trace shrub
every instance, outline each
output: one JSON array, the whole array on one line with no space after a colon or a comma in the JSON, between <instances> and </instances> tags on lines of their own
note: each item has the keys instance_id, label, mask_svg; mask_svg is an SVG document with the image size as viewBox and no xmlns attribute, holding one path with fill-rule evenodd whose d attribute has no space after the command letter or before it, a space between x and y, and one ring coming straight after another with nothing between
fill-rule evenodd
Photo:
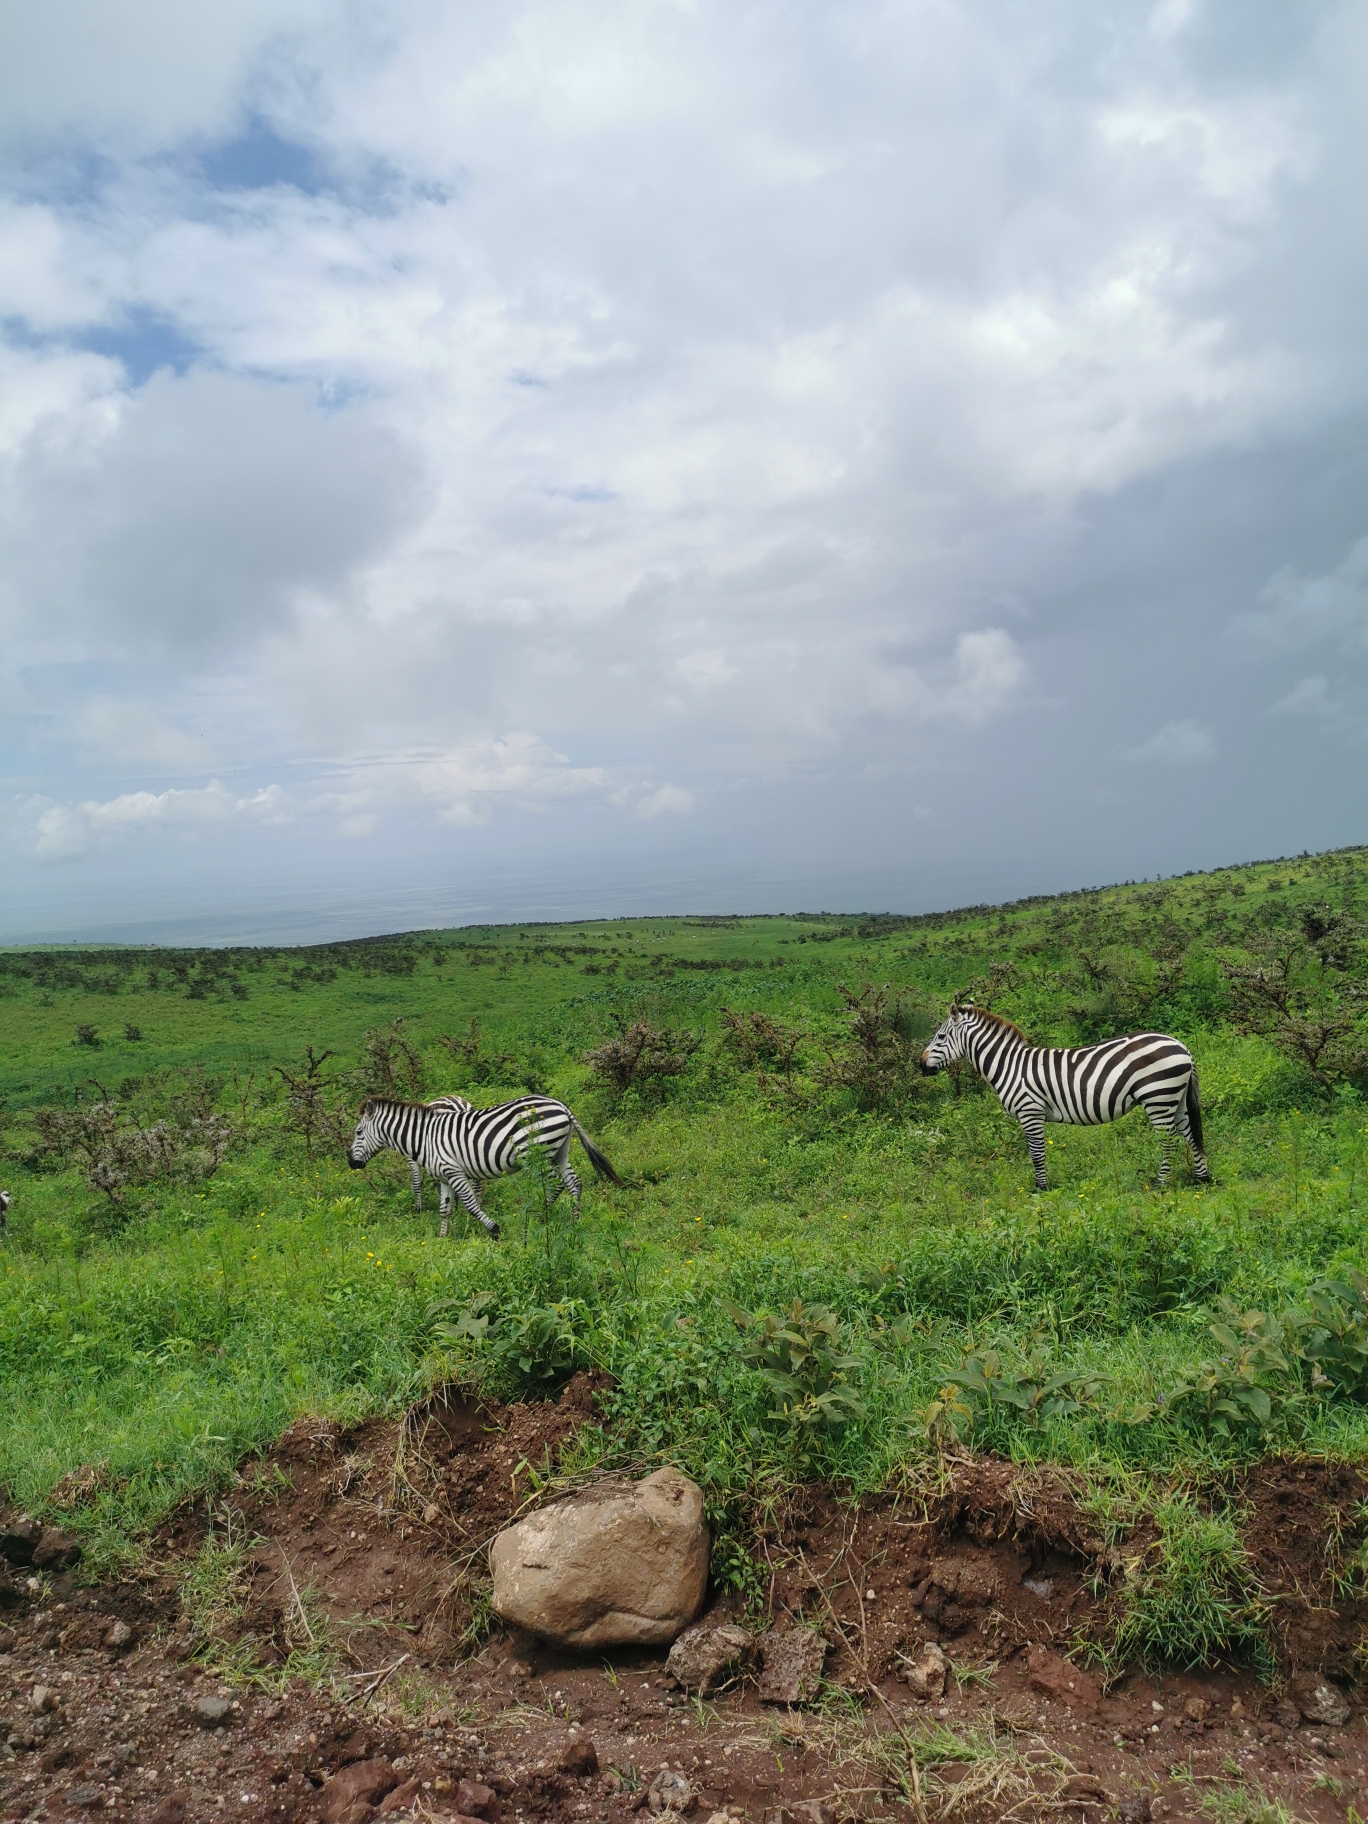
<instances>
[{"instance_id":1,"label":"shrub","mask_svg":"<svg viewBox=\"0 0 1368 1824\"><path fill-rule=\"evenodd\" d=\"M857 1358L841 1350L838 1316L823 1304L805 1305L797 1298L777 1316L755 1316L726 1300L725 1308L742 1333L741 1354L762 1376L778 1402L770 1416L800 1427L822 1426L837 1430L866 1410L848 1384L851 1371L858 1365Z\"/></svg>"},{"instance_id":2,"label":"shrub","mask_svg":"<svg viewBox=\"0 0 1368 1824\"><path fill-rule=\"evenodd\" d=\"M364 1095L376 1095L418 1101L424 1094L426 1074L422 1056L414 1045L403 1033L404 1017L399 1015L389 1027L371 1027L363 1035L363 1062L358 1073L359 1087Z\"/></svg>"},{"instance_id":3,"label":"shrub","mask_svg":"<svg viewBox=\"0 0 1368 1824\"><path fill-rule=\"evenodd\" d=\"M678 1033L641 1019L628 1026L620 1024L619 1033L590 1050L585 1059L595 1077L619 1100L630 1088L648 1096L661 1096L667 1081L683 1074L702 1041L697 1035Z\"/></svg>"},{"instance_id":4,"label":"shrub","mask_svg":"<svg viewBox=\"0 0 1368 1824\"><path fill-rule=\"evenodd\" d=\"M863 1110L880 1110L913 1089L920 1047L915 1036L915 1016L904 1008L905 995L886 984L880 989L867 982L858 994L842 983L838 985L846 1013L847 1037L835 1047L825 1046L826 1062L818 1067L817 1079L824 1087L850 1090Z\"/></svg>"},{"instance_id":5,"label":"shrub","mask_svg":"<svg viewBox=\"0 0 1368 1824\"><path fill-rule=\"evenodd\" d=\"M90 1023L82 1023L77 1026L73 1043L90 1048L100 1048L103 1042L100 1037L96 1027Z\"/></svg>"},{"instance_id":6,"label":"shrub","mask_svg":"<svg viewBox=\"0 0 1368 1824\"><path fill-rule=\"evenodd\" d=\"M498 1384L514 1390L529 1388L543 1391L568 1379L574 1373L595 1363L593 1316L584 1300L573 1298L499 1311L494 1293L476 1293L449 1318L453 1301L441 1301L428 1308L435 1341L477 1354Z\"/></svg>"},{"instance_id":7,"label":"shrub","mask_svg":"<svg viewBox=\"0 0 1368 1824\"><path fill-rule=\"evenodd\" d=\"M1208 1327L1224 1353L1216 1360L1203 1362L1192 1376L1168 1395L1169 1410L1184 1414L1202 1430L1225 1441L1241 1441L1256 1447L1280 1431L1298 1432L1304 1423L1306 1398L1299 1384L1296 1366L1297 1340L1277 1317L1257 1310L1242 1312L1227 1298L1218 1302L1223 1317Z\"/></svg>"}]
</instances>

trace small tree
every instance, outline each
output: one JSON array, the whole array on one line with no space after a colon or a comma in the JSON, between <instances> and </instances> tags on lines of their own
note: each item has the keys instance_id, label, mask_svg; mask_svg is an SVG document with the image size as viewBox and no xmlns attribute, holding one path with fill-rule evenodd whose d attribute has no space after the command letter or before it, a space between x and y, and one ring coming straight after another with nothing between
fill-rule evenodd
<instances>
[{"instance_id":1,"label":"small tree","mask_svg":"<svg viewBox=\"0 0 1368 1824\"><path fill-rule=\"evenodd\" d=\"M760 1088L765 1091L773 1083L786 1092L793 1091L793 1074L798 1061L798 1051L807 1034L757 1011L739 1013L723 1008L721 1016L726 1041L745 1067L756 1071Z\"/></svg>"},{"instance_id":2,"label":"small tree","mask_svg":"<svg viewBox=\"0 0 1368 1824\"><path fill-rule=\"evenodd\" d=\"M286 1126L302 1137L311 1157L319 1140L336 1141L341 1135L341 1122L328 1101L328 1086L322 1067L335 1055L330 1049L317 1054L312 1046L307 1046L303 1069L291 1070L278 1065L273 1068L281 1076L287 1091Z\"/></svg>"},{"instance_id":3,"label":"small tree","mask_svg":"<svg viewBox=\"0 0 1368 1824\"><path fill-rule=\"evenodd\" d=\"M619 1023L619 1033L589 1051L585 1060L594 1074L617 1100L632 1088L644 1095L661 1095L667 1081L683 1074L702 1041L698 1035L673 1032L640 1019L629 1026Z\"/></svg>"},{"instance_id":4,"label":"small tree","mask_svg":"<svg viewBox=\"0 0 1368 1824\"><path fill-rule=\"evenodd\" d=\"M425 1088L426 1072L423 1059L417 1048L403 1033L404 1017L399 1015L389 1027L368 1028L363 1037L364 1061L360 1070L361 1086L365 1094L386 1096L417 1101L421 1099Z\"/></svg>"},{"instance_id":5,"label":"small tree","mask_svg":"<svg viewBox=\"0 0 1368 1824\"><path fill-rule=\"evenodd\" d=\"M1368 985L1348 973L1361 967L1365 948L1365 926L1339 913L1304 910L1299 928L1255 937L1247 945L1255 960L1249 963L1226 962L1222 965L1231 993L1233 1022L1240 1031L1265 1038L1281 1052L1301 1064L1323 1090L1368 1076Z\"/></svg>"},{"instance_id":6,"label":"small tree","mask_svg":"<svg viewBox=\"0 0 1368 1824\"><path fill-rule=\"evenodd\" d=\"M887 984L880 988L868 983L857 994L843 983L838 985L846 1013L847 1037L837 1047L825 1046L826 1062L817 1066L817 1079L824 1087L850 1089L863 1109L879 1109L912 1090L919 1046L914 1036L914 1021L904 1006L905 991L895 991Z\"/></svg>"}]
</instances>

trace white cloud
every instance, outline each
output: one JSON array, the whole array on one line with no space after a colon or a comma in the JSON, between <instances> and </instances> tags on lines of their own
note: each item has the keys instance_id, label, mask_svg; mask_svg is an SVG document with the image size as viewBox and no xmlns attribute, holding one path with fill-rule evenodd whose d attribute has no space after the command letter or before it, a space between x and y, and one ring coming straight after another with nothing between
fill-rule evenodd
<instances>
[{"instance_id":1,"label":"white cloud","mask_svg":"<svg viewBox=\"0 0 1368 1824\"><path fill-rule=\"evenodd\" d=\"M1329 686L1325 676L1317 674L1301 679L1290 692L1278 700L1271 706L1275 713L1323 716L1330 713Z\"/></svg>"},{"instance_id":2,"label":"white cloud","mask_svg":"<svg viewBox=\"0 0 1368 1824\"><path fill-rule=\"evenodd\" d=\"M229 793L217 780L204 788L190 790L172 789L156 794L145 791L122 794L108 801L88 800L65 804L32 804L27 807L37 856L44 862L70 861L90 853L94 848L118 845L153 829L195 832L241 820L266 823L286 822L289 814L284 792L275 784L239 797Z\"/></svg>"},{"instance_id":3,"label":"white cloud","mask_svg":"<svg viewBox=\"0 0 1368 1824\"><path fill-rule=\"evenodd\" d=\"M1213 757L1217 748L1211 731L1192 719L1167 723L1139 745L1121 750L1121 758L1133 764L1183 767L1203 762Z\"/></svg>"},{"instance_id":4,"label":"white cloud","mask_svg":"<svg viewBox=\"0 0 1368 1824\"><path fill-rule=\"evenodd\" d=\"M692 791L669 784L665 784L650 792L638 802L635 808L638 816L649 819L665 814L686 814L694 808L695 799Z\"/></svg>"}]
</instances>

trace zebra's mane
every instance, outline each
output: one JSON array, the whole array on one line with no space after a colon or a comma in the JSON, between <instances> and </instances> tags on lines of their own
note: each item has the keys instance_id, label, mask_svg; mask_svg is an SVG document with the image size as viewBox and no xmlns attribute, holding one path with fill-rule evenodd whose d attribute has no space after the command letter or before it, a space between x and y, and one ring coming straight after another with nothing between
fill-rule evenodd
<instances>
[{"instance_id":1,"label":"zebra's mane","mask_svg":"<svg viewBox=\"0 0 1368 1824\"><path fill-rule=\"evenodd\" d=\"M971 1012L980 1020L988 1022L1017 1037L1028 1046L1030 1042L1017 1024L992 1011L969 1003L959 1008L960 1012Z\"/></svg>"},{"instance_id":2,"label":"zebra's mane","mask_svg":"<svg viewBox=\"0 0 1368 1824\"><path fill-rule=\"evenodd\" d=\"M421 1102L416 1102L395 1096L379 1095L370 1095L365 1098L359 1110L359 1116L363 1116L377 1108L384 1107L392 1108L425 1109L428 1105Z\"/></svg>"}]
</instances>

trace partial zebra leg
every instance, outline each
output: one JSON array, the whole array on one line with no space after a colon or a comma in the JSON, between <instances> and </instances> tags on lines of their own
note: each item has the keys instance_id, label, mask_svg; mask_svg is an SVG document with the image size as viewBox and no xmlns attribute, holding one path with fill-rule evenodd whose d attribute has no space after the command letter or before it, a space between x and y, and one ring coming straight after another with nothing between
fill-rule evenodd
<instances>
[{"instance_id":1,"label":"partial zebra leg","mask_svg":"<svg viewBox=\"0 0 1368 1824\"><path fill-rule=\"evenodd\" d=\"M415 1161L410 1160L413 1199L415 1211L420 1212L422 1208L421 1185L422 1173L420 1165Z\"/></svg>"},{"instance_id":2,"label":"partial zebra leg","mask_svg":"<svg viewBox=\"0 0 1368 1824\"><path fill-rule=\"evenodd\" d=\"M1160 1135L1162 1142L1161 1160L1157 1180L1159 1188L1165 1188L1169 1178L1171 1161L1170 1157L1174 1138L1182 1136L1181 1115L1181 1105L1174 1105L1153 1107L1143 1103L1146 1113L1155 1131Z\"/></svg>"},{"instance_id":3,"label":"partial zebra leg","mask_svg":"<svg viewBox=\"0 0 1368 1824\"><path fill-rule=\"evenodd\" d=\"M1191 1148L1195 1179L1201 1183L1210 1183L1211 1177L1209 1163L1203 1150L1196 1139L1186 1102L1180 1104L1175 1113L1175 1132Z\"/></svg>"},{"instance_id":4,"label":"partial zebra leg","mask_svg":"<svg viewBox=\"0 0 1368 1824\"><path fill-rule=\"evenodd\" d=\"M582 1190L581 1181L569 1163L570 1135L568 1132L553 1156L553 1165L562 1184L570 1193L574 1221L579 1219Z\"/></svg>"},{"instance_id":5,"label":"partial zebra leg","mask_svg":"<svg viewBox=\"0 0 1368 1824\"><path fill-rule=\"evenodd\" d=\"M500 1239L499 1225L486 1215L481 1207L473 1184L463 1176L453 1173L443 1181L466 1210L480 1222L493 1239ZM447 1209L443 1214L439 1235L445 1237L448 1231L449 1200Z\"/></svg>"},{"instance_id":6,"label":"partial zebra leg","mask_svg":"<svg viewBox=\"0 0 1368 1824\"><path fill-rule=\"evenodd\" d=\"M1039 1114L1027 1114L1018 1116L1026 1138L1034 1170L1036 1191L1045 1191L1048 1187L1046 1168L1046 1153L1043 1117Z\"/></svg>"}]
</instances>

